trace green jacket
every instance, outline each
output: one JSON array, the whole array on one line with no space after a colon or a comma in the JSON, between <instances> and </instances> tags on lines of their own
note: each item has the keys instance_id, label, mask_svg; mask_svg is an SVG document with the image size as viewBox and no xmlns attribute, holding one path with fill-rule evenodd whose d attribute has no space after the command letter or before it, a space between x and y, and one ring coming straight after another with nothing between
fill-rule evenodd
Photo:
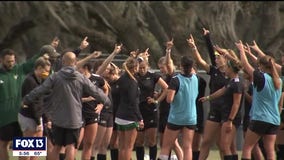
<instances>
[{"instance_id":1,"label":"green jacket","mask_svg":"<svg viewBox=\"0 0 284 160\"><path fill-rule=\"evenodd\" d=\"M21 100L21 94L22 84L25 78L27 73L33 71L34 64L37 58L41 56L40 54L37 54L30 59L24 63L15 65L13 69L9 71L7 71L2 68L0 70L0 127L4 126L10 123L19 121L18 120L18 112L20 108Z\"/></svg>"}]
</instances>

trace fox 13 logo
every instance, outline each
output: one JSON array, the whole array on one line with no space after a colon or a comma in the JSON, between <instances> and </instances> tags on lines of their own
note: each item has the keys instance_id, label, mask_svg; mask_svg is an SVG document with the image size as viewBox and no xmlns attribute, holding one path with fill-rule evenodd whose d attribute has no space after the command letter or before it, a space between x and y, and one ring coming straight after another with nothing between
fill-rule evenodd
<instances>
[{"instance_id":1,"label":"fox 13 logo","mask_svg":"<svg viewBox=\"0 0 284 160\"><path fill-rule=\"evenodd\" d=\"M48 154L46 153L47 147L47 141L46 137L16 137L14 138L13 139L13 156L45 156Z\"/></svg>"}]
</instances>

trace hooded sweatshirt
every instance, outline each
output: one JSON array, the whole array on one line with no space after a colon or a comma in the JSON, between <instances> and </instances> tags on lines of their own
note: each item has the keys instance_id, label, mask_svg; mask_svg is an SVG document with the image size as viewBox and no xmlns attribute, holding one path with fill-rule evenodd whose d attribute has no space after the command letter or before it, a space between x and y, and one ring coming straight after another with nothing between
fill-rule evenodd
<instances>
[{"instance_id":1,"label":"hooded sweatshirt","mask_svg":"<svg viewBox=\"0 0 284 160\"><path fill-rule=\"evenodd\" d=\"M43 109L50 113L50 117L53 124L59 127L65 128L76 129L82 127L82 104L81 100L83 93L87 94L93 97L98 101L106 105L110 105L111 103L108 97L104 94L102 90L93 84L89 79L85 77L77 71L76 71L74 67L66 66L61 69L60 71L53 74L45 80L43 84L33 90L27 95L23 99L23 103L27 105L31 104L37 98L47 93L51 90L50 99L49 105Z\"/></svg>"}]
</instances>

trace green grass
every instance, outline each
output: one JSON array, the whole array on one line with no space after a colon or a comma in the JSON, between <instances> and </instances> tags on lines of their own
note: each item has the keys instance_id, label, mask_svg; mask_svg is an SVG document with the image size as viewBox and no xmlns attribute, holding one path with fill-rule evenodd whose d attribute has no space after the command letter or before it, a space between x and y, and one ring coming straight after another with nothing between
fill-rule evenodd
<instances>
[{"instance_id":1,"label":"green grass","mask_svg":"<svg viewBox=\"0 0 284 160\"><path fill-rule=\"evenodd\" d=\"M211 150L209 155L208 160L213 160L220 159L219 152L220 151L213 149L215 150ZM12 155L12 151L9 152L10 158L10 160L18 160L18 157L13 157ZM81 151L79 151L76 157L76 160L80 160L81 158ZM136 159L134 150L132 155L133 160L135 160ZM110 153L108 150L107 160L110 160ZM45 157L40 157L39 160L45 160ZM241 152L239 150L238 155L239 153L239 157L241 156ZM147 151L146 149L145 154L148 154L148 150ZM159 150L158 153L159 155Z\"/></svg>"}]
</instances>

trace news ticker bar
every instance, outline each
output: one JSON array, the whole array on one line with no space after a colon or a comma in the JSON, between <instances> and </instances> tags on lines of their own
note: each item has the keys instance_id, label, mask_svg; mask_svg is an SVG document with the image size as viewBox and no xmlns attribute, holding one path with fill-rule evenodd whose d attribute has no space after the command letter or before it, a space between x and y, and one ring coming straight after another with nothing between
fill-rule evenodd
<instances>
[{"instance_id":1,"label":"news ticker bar","mask_svg":"<svg viewBox=\"0 0 284 160\"><path fill-rule=\"evenodd\" d=\"M13 151L13 156L47 156L47 151Z\"/></svg>"}]
</instances>

